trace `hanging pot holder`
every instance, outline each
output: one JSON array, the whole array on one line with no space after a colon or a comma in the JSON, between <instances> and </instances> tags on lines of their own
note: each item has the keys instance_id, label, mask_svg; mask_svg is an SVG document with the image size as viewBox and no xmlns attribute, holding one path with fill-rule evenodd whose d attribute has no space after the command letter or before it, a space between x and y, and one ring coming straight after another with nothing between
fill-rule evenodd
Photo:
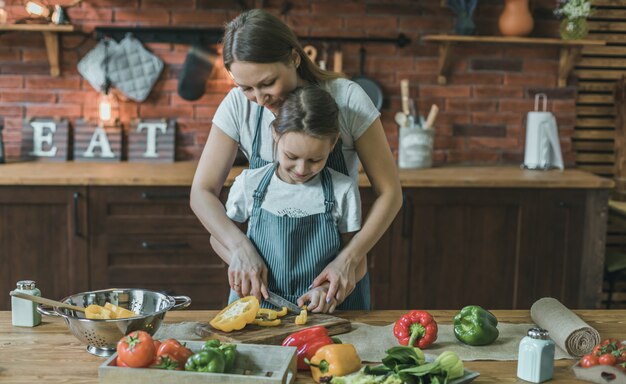
<instances>
[{"instance_id":1,"label":"hanging pot holder","mask_svg":"<svg viewBox=\"0 0 626 384\"><path fill-rule=\"evenodd\" d=\"M140 41L127 34L125 38L121 41L115 50L111 50L108 66L108 76L113 86L132 100L142 102L147 98L151 90L163 69L164 65L160 59L144 48Z\"/></svg>"},{"instance_id":2,"label":"hanging pot holder","mask_svg":"<svg viewBox=\"0 0 626 384\"><path fill-rule=\"evenodd\" d=\"M97 45L84 56L79 62L77 66L78 71L89 83L96 91L100 92L104 84L105 80L104 57L105 59L105 40L100 40ZM118 44L114 39L109 39L108 47L106 49L107 54L110 56L112 53L117 51Z\"/></svg>"}]
</instances>

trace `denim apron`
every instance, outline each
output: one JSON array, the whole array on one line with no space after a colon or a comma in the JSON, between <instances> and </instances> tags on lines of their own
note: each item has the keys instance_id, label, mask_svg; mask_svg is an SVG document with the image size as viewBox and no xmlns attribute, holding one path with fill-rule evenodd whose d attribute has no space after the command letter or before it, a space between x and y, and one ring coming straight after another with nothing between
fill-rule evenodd
<instances>
[{"instance_id":1,"label":"denim apron","mask_svg":"<svg viewBox=\"0 0 626 384\"><path fill-rule=\"evenodd\" d=\"M261 158L260 153L260 133L262 129L262 116L265 108L258 106L257 121L254 136L252 147L252 152L249 161L249 168L254 169L262 167L270 163L270 161L267 161ZM347 166L341 149L341 140L339 140L331 152L327 161L327 166L349 177Z\"/></svg>"},{"instance_id":2,"label":"denim apron","mask_svg":"<svg viewBox=\"0 0 626 384\"><path fill-rule=\"evenodd\" d=\"M268 289L294 303L303 294L308 291L311 283L337 255L341 247L341 237L332 214L335 203L332 180L329 169L325 168L320 174L325 202L325 212L302 217L279 216L261 208L267 188L276 170L276 165L269 168L254 193L254 201L247 234L268 267ZM357 283L354 290L337 309L346 310L370 310L370 294L369 273ZM231 291L229 303L238 298L235 292ZM262 302L261 307L272 307L270 303Z\"/></svg>"}]
</instances>

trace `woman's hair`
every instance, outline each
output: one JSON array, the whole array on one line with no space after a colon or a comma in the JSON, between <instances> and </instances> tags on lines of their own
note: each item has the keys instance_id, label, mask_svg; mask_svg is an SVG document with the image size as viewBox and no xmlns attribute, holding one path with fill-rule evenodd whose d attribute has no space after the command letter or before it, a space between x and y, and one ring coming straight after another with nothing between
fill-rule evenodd
<instances>
[{"instance_id":1,"label":"woman's hair","mask_svg":"<svg viewBox=\"0 0 626 384\"><path fill-rule=\"evenodd\" d=\"M302 60L296 71L301 78L311 83L318 84L322 81L338 78L343 76L334 72L322 70L314 63L307 56L293 31L277 17L266 11L258 9L254 9L242 13L226 25L223 40L223 59L226 69L230 70L231 64L235 62L270 63L281 62L289 65L292 61L292 51L294 48Z\"/></svg>"},{"instance_id":2,"label":"woman's hair","mask_svg":"<svg viewBox=\"0 0 626 384\"><path fill-rule=\"evenodd\" d=\"M339 134L338 108L334 99L329 93L318 86L314 85L307 85L309 86L300 87L291 92L285 101L282 105L276 118L272 124L274 131L279 138L286 133L293 132L302 133L320 139L329 139L334 140L338 138Z\"/></svg>"}]
</instances>

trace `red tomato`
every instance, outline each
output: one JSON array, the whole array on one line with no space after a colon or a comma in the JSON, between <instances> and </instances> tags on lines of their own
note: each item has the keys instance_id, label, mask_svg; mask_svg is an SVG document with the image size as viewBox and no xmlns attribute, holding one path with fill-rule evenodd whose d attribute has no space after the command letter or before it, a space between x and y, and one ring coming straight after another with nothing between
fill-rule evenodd
<instances>
[{"instance_id":1,"label":"red tomato","mask_svg":"<svg viewBox=\"0 0 626 384\"><path fill-rule=\"evenodd\" d=\"M118 360L120 360L129 367L137 368L150 366L149 365L154 361L156 353L152 337L147 332L141 331L135 331L126 336L122 337L119 341L117 345Z\"/></svg>"},{"instance_id":2,"label":"red tomato","mask_svg":"<svg viewBox=\"0 0 626 384\"><path fill-rule=\"evenodd\" d=\"M176 340L171 338L163 341L157 351L157 358L167 356L171 359L178 363L178 369L183 369L187 359L194 353L189 349L180 343Z\"/></svg>"},{"instance_id":3,"label":"red tomato","mask_svg":"<svg viewBox=\"0 0 626 384\"><path fill-rule=\"evenodd\" d=\"M617 358L617 364L622 363L626 363L626 348L623 348L619 350L619 355Z\"/></svg>"},{"instance_id":4,"label":"red tomato","mask_svg":"<svg viewBox=\"0 0 626 384\"><path fill-rule=\"evenodd\" d=\"M591 353L582 357L582 358L579 364L582 368L588 368L594 366L598 364L598 358L595 354Z\"/></svg>"},{"instance_id":5,"label":"red tomato","mask_svg":"<svg viewBox=\"0 0 626 384\"><path fill-rule=\"evenodd\" d=\"M596 356L600 356L602 353L603 346L600 344L599 344L594 347L593 348L591 354L595 355Z\"/></svg>"},{"instance_id":6,"label":"red tomato","mask_svg":"<svg viewBox=\"0 0 626 384\"><path fill-rule=\"evenodd\" d=\"M615 358L617 357L610 353L605 353L598 358L598 363L601 365L608 365L612 366L616 364L617 359Z\"/></svg>"},{"instance_id":7,"label":"red tomato","mask_svg":"<svg viewBox=\"0 0 626 384\"><path fill-rule=\"evenodd\" d=\"M128 365L126 365L119 357L117 358L116 359L116 366L121 367L128 367Z\"/></svg>"},{"instance_id":8,"label":"red tomato","mask_svg":"<svg viewBox=\"0 0 626 384\"><path fill-rule=\"evenodd\" d=\"M154 345L155 347L155 351L159 349L158 348L160 347L161 344L161 341L159 340L155 340L157 339L153 340Z\"/></svg>"}]
</instances>

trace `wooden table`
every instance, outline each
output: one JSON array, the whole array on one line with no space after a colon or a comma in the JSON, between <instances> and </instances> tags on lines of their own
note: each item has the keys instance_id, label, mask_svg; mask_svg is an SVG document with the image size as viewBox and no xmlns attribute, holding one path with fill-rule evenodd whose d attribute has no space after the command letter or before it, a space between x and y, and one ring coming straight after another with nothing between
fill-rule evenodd
<instances>
[{"instance_id":1,"label":"wooden table","mask_svg":"<svg viewBox=\"0 0 626 384\"><path fill-rule=\"evenodd\" d=\"M85 346L79 343L71 334L61 318L43 317L43 325L33 328L20 328L11 326L11 312L0 312L0 382L23 383L70 383L74 384L98 382L98 367L105 360L85 352ZM602 338L614 337L626 341L626 310L581 310L575 312L584 320L600 332ZM466 367L482 374L473 382L478 383L503 383L524 382L516 378L517 361L475 361L465 363ZM387 325L407 311L374 311L370 312L355 311L335 313L347 319L375 325ZM164 322L200 321L205 323L214 316L217 311L180 311L168 313ZM557 360L555 364L554 379L550 383L562 383L583 382L575 380L570 368L574 364L574 360ZM501 322L512 323L532 323L528 310L497 310L493 312ZM448 310L431 311L438 323L449 324L456 311ZM313 383L309 373L298 373L296 383Z\"/></svg>"}]
</instances>

